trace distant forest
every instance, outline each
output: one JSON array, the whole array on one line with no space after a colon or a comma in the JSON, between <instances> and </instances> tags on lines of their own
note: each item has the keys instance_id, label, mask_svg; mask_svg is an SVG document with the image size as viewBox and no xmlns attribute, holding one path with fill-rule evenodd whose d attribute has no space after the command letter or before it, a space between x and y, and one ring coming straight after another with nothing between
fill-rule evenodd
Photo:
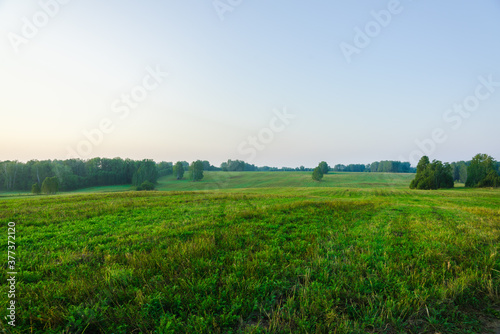
<instances>
[{"instance_id":1,"label":"distant forest","mask_svg":"<svg viewBox=\"0 0 500 334\"><path fill-rule=\"evenodd\" d=\"M87 160L76 159L60 160L46 160L42 161L32 160L25 163L14 161L6 161L0 162L0 191L31 191L33 186L41 187L47 177L58 182L58 190L67 191L97 186L126 185L130 184L136 186L146 181L157 183L158 178L173 174L173 162L157 162L148 159L139 161L129 159L113 158L94 158ZM336 165L330 170L344 172L381 172L404 173L415 173L416 169L410 166L410 162L388 161L380 161L367 164ZM314 169L302 166L294 168L286 167L281 168L265 166L261 167L238 160L229 160L218 167L213 166L207 161L202 161L204 171L311 171ZM471 162L460 161L452 164L454 181L463 182L467 179L467 167ZM185 170L189 170L190 163L181 160Z\"/></svg>"}]
</instances>

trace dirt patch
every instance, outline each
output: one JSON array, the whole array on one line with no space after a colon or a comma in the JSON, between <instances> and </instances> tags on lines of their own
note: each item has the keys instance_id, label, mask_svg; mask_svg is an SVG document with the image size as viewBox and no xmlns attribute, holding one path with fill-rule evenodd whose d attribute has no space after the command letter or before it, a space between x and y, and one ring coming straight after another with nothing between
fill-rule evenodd
<instances>
[{"instance_id":1,"label":"dirt patch","mask_svg":"<svg viewBox=\"0 0 500 334\"><path fill-rule=\"evenodd\" d=\"M486 327L489 332L492 333L496 334L500 334L500 320L495 320L492 322L487 323L487 327Z\"/></svg>"},{"instance_id":2,"label":"dirt patch","mask_svg":"<svg viewBox=\"0 0 500 334\"><path fill-rule=\"evenodd\" d=\"M484 320L485 326L487 330L487 334L488 333L500 334L500 319L495 319L489 318ZM500 313L500 310L496 310L499 311Z\"/></svg>"}]
</instances>

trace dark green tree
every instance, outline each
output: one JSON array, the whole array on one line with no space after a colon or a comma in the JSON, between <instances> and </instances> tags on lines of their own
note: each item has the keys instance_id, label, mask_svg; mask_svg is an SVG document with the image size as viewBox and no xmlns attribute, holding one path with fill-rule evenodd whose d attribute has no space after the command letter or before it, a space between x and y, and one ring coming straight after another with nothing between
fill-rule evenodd
<instances>
[{"instance_id":1,"label":"dark green tree","mask_svg":"<svg viewBox=\"0 0 500 334\"><path fill-rule=\"evenodd\" d=\"M436 188L434 189L449 188L454 188L454 182L452 172L452 166L447 163L444 164L439 161L435 160L430 164L431 171L434 177L434 181Z\"/></svg>"},{"instance_id":2,"label":"dark green tree","mask_svg":"<svg viewBox=\"0 0 500 334\"><path fill-rule=\"evenodd\" d=\"M423 156L419 161L417 165L417 172L415 178L411 181L410 186L411 189L419 189L426 188L432 186L429 184L428 176L426 172L427 168L430 163L429 159L427 156Z\"/></svg>"},{"instance_id":3,"label":"dark green tree","mask_svg":"<svg viewBox=\"0 0 500 334\"><path fill-rule=\"evenodd\" d=\"M204 176L203 174L204 166L203 162L199 160L198 160L194 162L193 162L190 167L191 177L192 181L200 181Z\"/></svg>"},{"instance_id":4,"label":"dark green tree","mask_svg":"<svg viewBox=\"0 0 500 334\"><path fill-rule=\"evenodd\" d=\"M210 162L206 160L204 160L203 162L202 160L203 166L204 171L211 171L216 170L216 168L210 164Z\"/></svg>"},{"instance_id":5,"label":"dark green tree","mask_svg":"<svg viewBox=\"0 0 500 334\"><path fill-rule=\"evenodd\" d=\"M98 157L88 160L75 159L61 160L31 160L25 163L14 161L0 161L0 191L30 191L35 182L42 188L44 179L56 176L59 184L59 190L64 191L85 188L85 187L130 184L138 186L147 180L156 184L158 177L172 174L172 164L164 162L157 165L153 160L136 161L128 159L115 158L111 159Z\"/></svg>"},{"instance_id":6,"label":"dark green tree","mask_svg":"<svg viewBox=\"0 0 500 334\"><path fill-rule=\"evenodd\" d=\"M157 165L158 171L158 176L161 177L173 174L173 166L171 162L166 162L162 161Z\"/></svg>"},{"instance_id":7,"label":"dark green tree","mask_svg":"<svg viewBox=\"0 0 500 334\"><path fill-rule=\"evenodd\" d=\"M450 164L444 164L440 161L435 160L430 164L428 156L423 156L420 160L417 166L417 170L415 178L411 181L410 186L411 189L425 189L423 190L446 188L454 188L453 174L453 170Z\"/></svg>"},{"instance_id":8,"label":"dark green tree","mask_svg":"<svg viewBox=\"0 0 500 334\"><path fill-rule=\"evenodd\" d=\"M478 187L492 187L496 188L500 186L500 177L498 173L494 170L490 170L484 179L483 179L479 182Z\"/></svg>"},{"instance_id":9,"label":"dark green tree","mask_svg":"<svg viewBox=\"0 0 500 334\"><path fill-rule=\"evenodd\" d=\"M467 169L467 180L465 184L466 187L492 187L496 182L496 178L498 177L498 173L496 170L497 165L495 160L490 156L486 154L478 154L474 156L470 164Z\"/></svg>"},{"instance_id":10,"label":"dark green tree","mask_svg":"<svg viewBox=\"0 0 500 334\"><path fill-rule=\"evenodd\" d=\"M422 172L425 170L430 163L430 161L428 157L427 156L423 156L419 161L419 163L417 165L417 173Z\"/></svg>"},{"instance_id":11,"label":"dark green tree","mask_svg":"<svg viewBox=\"0 0 500 334\"><path fill-rule=\"evenodd\" d=\"M322 161L318 166L321 170L322 174L328 174L328 173L330 169L329 165L324 161Z\"/></svg>"},{"instance_id":12,"label":"dark green tree","mask_svg":"<svg viewBox=\"0 0 500 334\"><path fill-rule=\"evenodd\" d=\"M132 179L132 183L135 187L141 185L144 181L148 181L154 184L158 183L157 182L158 176L158 171L155 161L146 159L140 162L138 170L134 174Z\"/></svg>"},{"instance_id":13,"label":"dark green tree","mask_svg":"<svg viewBox=\"0 0 500 334\"><path fill-rule=\"evenodd\" d=\"M176 163L173 168L173 173L177 180L181 180L183 178L184 174L184 167L183 163L179 161L179 162Z\"/></svg>"},{"instance_id":14,"label":"dark green tree","mask_svg":"<svg viewBox=\"0 0 500 334\"><path fill-rule=\"evenodd\" d=\"M320 181L323 177L323 174L321 169L318 165L313 171L312 175L312 179L316 181Z\"/></svg>"}]
</instances>

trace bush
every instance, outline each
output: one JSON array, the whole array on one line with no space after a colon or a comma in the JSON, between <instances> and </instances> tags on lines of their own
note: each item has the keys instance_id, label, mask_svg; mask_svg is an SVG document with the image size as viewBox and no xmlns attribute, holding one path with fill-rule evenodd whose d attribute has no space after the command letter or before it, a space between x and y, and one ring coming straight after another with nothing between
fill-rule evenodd
<instances>
[{"instance_id":1,"label":"bush","mask_svg":"<svg viewBox=\"0 0 500 334\"><path fill-rule=\"evenodd\" d=\"M137 190L140 191L144 190L145 191L151 191L155 189L155 185L151 182L147 181L144 181L138 188L137 186Z\"/></svg>"}]
</instances>

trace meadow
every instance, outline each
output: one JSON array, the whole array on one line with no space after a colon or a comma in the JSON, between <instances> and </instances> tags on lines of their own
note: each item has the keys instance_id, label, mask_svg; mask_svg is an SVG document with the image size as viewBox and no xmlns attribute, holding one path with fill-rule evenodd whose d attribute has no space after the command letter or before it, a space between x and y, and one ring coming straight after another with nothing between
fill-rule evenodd
<instances>
[{"instance_id":1,"label":"meadow","mask_svg":"<svg viewBox=\"0 0 500 334\"><path fill-rule=\"evenodd\" d=\"M308 172L207 172L202 182L177 181L170 177L161 178L156 192L137 192L126 186L105 187L51 196L29 196L25 194L0 194L0 213L3 229L1 234L4 269L7 263L7 222L16 222L17 306L16 327L10 327L1 312L0 327L6 333L486 333L497 328L500 317L500 190L456 188L436 191L409 190L408 186L415 174L343 173L327 174L321 182L312 181ZM1 293L1 309L5 310L8 302L6 293ZM2 270L1 282L6 282L8 270Z\"/></svg>"}]
</instances>

